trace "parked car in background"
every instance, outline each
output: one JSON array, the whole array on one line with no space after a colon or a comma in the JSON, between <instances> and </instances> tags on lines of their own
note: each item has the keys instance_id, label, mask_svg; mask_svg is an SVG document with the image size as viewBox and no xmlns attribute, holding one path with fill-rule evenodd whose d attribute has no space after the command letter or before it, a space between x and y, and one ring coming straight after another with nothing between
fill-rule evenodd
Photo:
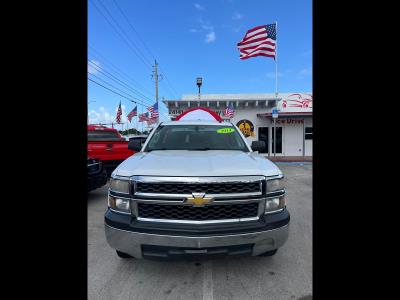
<instances>
[{"instance_id":1,"label":"parked car in background","mask_svg":"<svg viewBox=\"0 0 400 300\"><path fill-rule=\"evenodd\" d=\"M149 135L136 135L134 136L129 136L128 139L129 141L134 140L140 140L142 146L144 144L148 136Z\"/></svg>"},{"instance_id":2,"label":"parked car in background","mask_svg":"<svg viewBox=\"0 0 400 300\"><path fill-rule=\"evenodd\" d=\"M88 188L88 192L101 187L105 185L106 184L108 179L107 176L106 172L104 169L101 161L97 159L93 158L88 158L87 161L87 175L88 180L87 184Z\"/></svg>"},{"instance_id":3,"label":"parked car in background","mask_svg":"<svg viewBox=\"0 0 400 300\"><path fill-rule=\"evenodd\" d=\"M108 128L104 126L100 125L88 125L88 156L100 160L108 176L109 176L116 167L123 161L135 153L133 150L128 149L128 142L116 129L112 128Z\"/></svg>"}]
</instances>

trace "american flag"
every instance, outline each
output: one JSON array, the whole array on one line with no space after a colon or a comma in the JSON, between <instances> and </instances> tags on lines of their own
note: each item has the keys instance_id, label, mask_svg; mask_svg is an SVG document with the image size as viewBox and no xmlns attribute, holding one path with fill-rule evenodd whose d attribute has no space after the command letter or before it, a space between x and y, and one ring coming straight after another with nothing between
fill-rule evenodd
<instances>
[{"instance_id":1,"label":"american flag","mask_svg":"<svg viewBox=\"0 0 400 300\"><path fill-rule=\"evenodd\" d=\"M129 121L130 123L131 121L131 119L136 116L137 116L137 105L127 116L127 117Z\"/></svg>"},{"instance_id":2,"label":"american flag","mask_svg":"<svg viewBox=\"0 0 400 300\"><path fill-rule=\"evenodd\" d=\"M138 118L138 122L143 122L148 120L149 119L149 115L147 111L146 113L144 113L140 114Z\"/></svg>"},{"instance_id":3,"label":"american flag","mask_svg":"<svg viewBox=\"0 0 400 300\"><path fill-rule=\"evenodd\" d=\"M226 116L230 118L232 118L234 115L234 108L231 102L227 107L224 112L224 116Z\"/></svg>"},{"instance_id":4,"label":"american flag","mask_svg":"<svg viewBox=\"0 0 400 300\"><path fill-rule=\"evenodd\" d=\"M119 125L121 122L121 116L122 114L121 103L120 101L116 117L116 121Z\"/></svg>"},{"instance_id":5,"label":"american flag","mask_svg":"<svg viewBox=\"0 0 400 300\"><path fill-rule=\"evenodd\" d=\"M152 119L153 117L157 117L159 116L158 107L158 103L156 102L155 104L149 107L147 107L147 109L151 114Z\"/></svg>"},{"instance_id":6,"label":"american flag","mask_svg":"<svg viewBox=\"0 0 400 300\"><path fill-rule=\"evenodd\" d=\"M152 125L153 124L157 123L158 117L151 117L146 120L148 126Z\"/></svg>"},{"instance_id":7,"label":"american flag","mask_svg":"<svg viewBox=\"0 0 400 300\"><path fill-rule=\"evenodd\" d=\"M247 31L247 32L243 39L237 45L240 52L240 59L247 59L253 57L260 56L271 57L275 59L276 55L276 24L269 24L255 27Z\"/></svg>"}]
</instances>

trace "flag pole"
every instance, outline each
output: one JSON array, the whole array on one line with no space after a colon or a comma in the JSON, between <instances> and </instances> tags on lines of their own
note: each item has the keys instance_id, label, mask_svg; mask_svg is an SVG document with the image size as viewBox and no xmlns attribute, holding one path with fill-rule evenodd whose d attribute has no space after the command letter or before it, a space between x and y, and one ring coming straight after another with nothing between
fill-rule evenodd
<instances>
[{"instance_id":1,"label":"flag pole","mask_svg":"<svg viewBox=\"0 0 400 300\"><path fill-rule=\"evenodd\" d=\"M141 128L141 132L143 135L143 122L142 120ZM144 106L142 102L142 108L141 109L142 113L140 114L143 114L143 110Z\"/></svg>"},{"instance_id":2,"label":"flag pole","mask_svg":"<svg viewBox=\"0 0 400 300\"><path fill-rule=\"evenodd\" d=\"M276 97L276 101L278 98L278 60L277 47L278 49L277 44L278 44L277 41L277 20L275 23L276 38L275 53L275 54L276 76L276 89L275 93Z\"/></svg>"},{"instance_id":3,"label":"flag pole","mask_svg":"<svg viewBox=\"0 0 400 300\"><path fill-rule=\"evenodd\" d=\"M275 107L277 110L278 92L278 64L277 43L278 45L277 38L277 20L275 23L275 34L276 40L275 49L275 53L276 79L275 99ZM273 152L274 150L274 157L276 157L276 118L272 118L274 119L274 139L273 143L274 147Z\"/></svg>"}]
</instances>

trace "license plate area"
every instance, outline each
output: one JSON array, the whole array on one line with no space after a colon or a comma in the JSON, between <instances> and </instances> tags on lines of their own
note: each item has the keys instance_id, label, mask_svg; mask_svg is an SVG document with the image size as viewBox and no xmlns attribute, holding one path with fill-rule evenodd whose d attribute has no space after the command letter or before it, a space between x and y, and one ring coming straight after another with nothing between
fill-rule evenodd
<instances>
[{"instance_id":1,"label":"license plate area","mask_svg":"<svg viewBox=\"0 0 400 300\"><path fill-rule=\"evenodd\" d=\"M253 248L254 244L246 244L242 245L238 245L217 247L199 248L175 247L164 246L146 245L142 245L142 255L144 258L155 259L192 259L208 258L229 256L244 255L251 255Z\"/></svg>"}]
</instances>

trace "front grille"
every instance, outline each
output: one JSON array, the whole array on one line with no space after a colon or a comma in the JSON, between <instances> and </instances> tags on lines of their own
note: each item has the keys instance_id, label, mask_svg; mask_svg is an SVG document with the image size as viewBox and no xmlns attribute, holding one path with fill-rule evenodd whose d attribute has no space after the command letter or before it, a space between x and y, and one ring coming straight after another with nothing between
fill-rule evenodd
<instances>
[{"instance_id":1,"label":"front grille","mask_svg":"<svg viewBox=\"0 0 400 300\"><path fill-rule=\"evenodd\" d=\"M101 164L97 161L92 159L93 160L89 160L88 158L88 164L87 166L88 174L92 174L97 173L99 172L101 168Z\"/></svg>"},{"instance_id":2,"label":"front grille","mask_svg":"<svg viewBox=\"0 0 400 300\"><path fill-rule=\"evenodd\" d=\"M197 193L216 194L243 193L260 192L260 182L239 183L241 182L225 183L196 183L192 184L176 183L149 183L137 182L137 192L148 193L175 194L189 194L199 192Z\"/></svg>"},{"instance_id":3,"label":"front grille","mask_svg":"<svg viewBox=\"0 0 400 300\"><path fill-rule=\"evenodd\" d=\"M196 207L184 205L162 205L156 204L138 203L138 216L142 218L177 220L205 221L208 220L235 219L241 218L257 217L258 205L257 201L252 203L221 205L213 205L201 207Z\"/></svg>"}]
</instances>

